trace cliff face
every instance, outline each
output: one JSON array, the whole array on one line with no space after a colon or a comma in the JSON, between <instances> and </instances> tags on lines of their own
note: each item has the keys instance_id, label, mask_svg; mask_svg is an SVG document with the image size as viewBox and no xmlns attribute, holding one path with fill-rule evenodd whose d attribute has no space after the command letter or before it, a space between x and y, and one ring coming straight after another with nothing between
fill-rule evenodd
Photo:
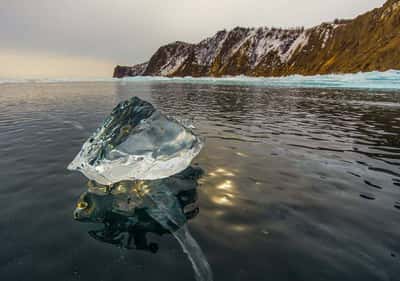
<instances>
[{"instance_id":1,"label":"cliff face","mask_svg":"<svg viewBox=\"0 0 400 281\"><path fill-rule=\"evenodd\" d=\"M159 48L147 63L129 67L116 66L114 77L145 75L170 76L214 76L233 75L266 76L279 76L293 74L311 75L315 74L342 73L379 70L400 69L400 0L389 0L381 7L350 20L327 23L308 29L248 28L238 27L230 31L221 31L197 44L177 42Z\"/></svg>"},{"instance_id":2,"label":"cliff face","mask_svg":"<svg viewBox=\"0 0 400 281\"><path fill-rule=\"evenodd\" d=\"M118 65L114 68L114 72L113 77L116 78L121 78L127 76L136 76L143 75L146 69L147 69L148 63L144 63L140 64L132 66L122 66Z\"/></svg>"}]
</instances>

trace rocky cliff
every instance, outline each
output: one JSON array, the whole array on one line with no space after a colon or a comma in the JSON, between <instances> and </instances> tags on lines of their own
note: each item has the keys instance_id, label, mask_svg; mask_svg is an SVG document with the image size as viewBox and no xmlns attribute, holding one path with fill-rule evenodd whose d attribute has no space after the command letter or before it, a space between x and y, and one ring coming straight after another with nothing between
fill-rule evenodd
<instances>
[{"instance_id":1,"label":"rocky cliff","mask_svg":"<svg viewBox=\"0 0 400 281\"><path fill-rule=\"evenodd\" d=\"M288 29L269 28L265 27L257 28L245 28L237 27L229 31L223 30L197 44L192 44L179 41L160 47L147 63L128 67L116 66L113 77L135 76L139 75L162 76L221 76L225 75L278 76L296 74L308 75L334 73L346 73L377 70L400 69L400 0L389 0L382 6L351 20L336 20L331 23L324 23L315 27L307 29L300 28Z\"/></svg>"}]
</instances>

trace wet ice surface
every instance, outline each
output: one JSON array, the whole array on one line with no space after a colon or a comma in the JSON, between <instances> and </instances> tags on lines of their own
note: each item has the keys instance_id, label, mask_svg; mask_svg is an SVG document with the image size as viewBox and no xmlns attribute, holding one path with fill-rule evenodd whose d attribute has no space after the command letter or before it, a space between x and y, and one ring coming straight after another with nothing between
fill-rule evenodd
<instances>
[{"instance_id":1,"label":"wet ice surface","mask_svg":"<svg viewBox=\"0 0 400 281\"><path fill-rule=\"evenodd\" d=\"M202 141L187 128L170 117L166 117L149 103L136 97L133 97L125 101L120 102L113 110L110 115L96 131L83 145L81 150L68 167L69 170L78 170L90 179L102 184L112 184L124 180L133 180L137 179L150 180L168 177L182 171L190 164L192 160L200 151L202 147Z\"/></svg>"},{"instance_id":2,"label":"wet ice surface","mask_svg":"<svg viewBox=\"0 0 400 281\"><path fill-rule=\"evenodd\" d=\"M147 232L147 240L160 246L156 253L134 249L129 250L96 240L87 232L103 228L101 223L80 223L73 220L71 215L87 181L80 173L66 171L65 166L80 149L83 143L119 102L135 96L150 102L164 114L193 121L196 126L195 133L207 137L203 150L192 162L205 170L197 188L199 213L187 222L188 228L200 246L213 271L214 280L296 280L337 280L354 281L397 280L400 275L400 230L398 226L400 213L400 145L398 136L400 132L400 92L293 89L278 89L240 85L223 85L136 82L82 83L0 85L0 179L0 203L2 207L0 234L3 248L0 254L0 280L78 280L93 281L170 280L185 281L195 279L191 263L173 236Z\"/></svg>"}]
</instances>

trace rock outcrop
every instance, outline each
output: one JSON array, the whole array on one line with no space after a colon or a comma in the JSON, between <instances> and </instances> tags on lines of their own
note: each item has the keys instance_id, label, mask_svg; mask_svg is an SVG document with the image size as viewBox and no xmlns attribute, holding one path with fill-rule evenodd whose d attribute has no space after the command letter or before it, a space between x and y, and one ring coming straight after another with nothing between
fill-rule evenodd
<instances>
[{"instance_id":1,"label":"rock outcrop","mask_svg":"<svg viewBox=\"0 0 400 281\"><path fill-rule=\"evenodd\" d=\"M143 75L147 67L148 63L143 63L141 64L140 64L132 66L122 66L118 65L114 68L114 72L113 77L116 78L121 78L127 76L136 76Z\"/></svg>"}]
</instances>

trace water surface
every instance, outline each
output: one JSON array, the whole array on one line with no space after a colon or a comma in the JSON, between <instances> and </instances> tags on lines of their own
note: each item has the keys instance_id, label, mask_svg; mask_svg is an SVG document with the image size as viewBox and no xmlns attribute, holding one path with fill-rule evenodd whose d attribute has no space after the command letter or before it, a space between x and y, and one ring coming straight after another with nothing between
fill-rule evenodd
<instances>
[{"instance_id":1,"label":"water surface","mask_svg":"<svg viewBox=\"0 0 400 281\"><path fill-rule=\"evenodd\" d=\"M200 212L187 225L203 250L212 268L216 280L399 280L400 274L400 92L322 89L276 88L246 85L226 85L182 83L121 81L117 82L13 83L0 85L0 201L2 212L0 219L0 237L4 248L0 252L0 280L194 280L194 275L189 261L172 235L148 234L148 239L158 244L158 252L122 249L94 239L87 233L97 226L75 221L72 216L79 195L87 189L87 180L80 174L67 171L66 167L79 150L81 145L119 101L135 96L148 100L166 114L194 122L197 133L206 137L205 147L193 163L205 171L197 189Z\"/></svg>"}]
</instances>

